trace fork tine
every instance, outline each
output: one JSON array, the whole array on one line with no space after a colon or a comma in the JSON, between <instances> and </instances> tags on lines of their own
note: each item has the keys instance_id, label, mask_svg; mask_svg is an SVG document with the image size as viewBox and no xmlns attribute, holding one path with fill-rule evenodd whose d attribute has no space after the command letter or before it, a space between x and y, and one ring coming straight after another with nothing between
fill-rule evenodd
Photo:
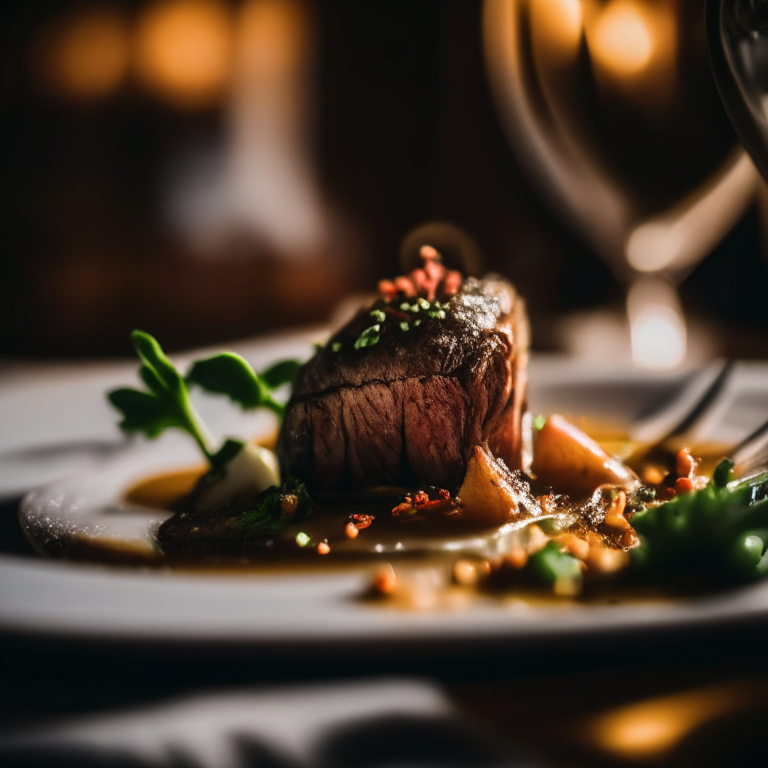
<instances>
[{"instance_id":1,"label":"fork tine","mask_svg":"<svg viewBox=\"0 0 768 768\"><path fill-rule=\"evenodd\" d=\"M735 361L727 360L719 364L715 377L708 369L704 370L667 405L657 414L643 420L632 429L632 438L641 443L662 443L671 438L680 436L692 431L695 426L699 425L720 401L721 395L725 389L735 368ZM701 388L704 377L710 379L702 392ZM672 427L666 426L665 423L673 423Z\"/></svg>"},{"instance_id":2,"label":"fork tine","mask_svg":"<svg viewBox=\"0 0 768 768\"><path fill-rule=\"evenodd\" d=\"M736 472L738 476L750 475L764 469L768 468L768 421L766 421L732 450L730 456L736 466Z\"/></svg>"},{"instance_id":3,"label":"fork tine","mask_svg":"<svg viewBox=\"0 0 768 768\"><path fill-rule=\"evenodd\" d=\"M719 399L735 368L735 361L730 359L725 362L718 374L695 405L683 419L663 437L660 441L686 434L706 415Z\"/></svg>"}]
</instances>

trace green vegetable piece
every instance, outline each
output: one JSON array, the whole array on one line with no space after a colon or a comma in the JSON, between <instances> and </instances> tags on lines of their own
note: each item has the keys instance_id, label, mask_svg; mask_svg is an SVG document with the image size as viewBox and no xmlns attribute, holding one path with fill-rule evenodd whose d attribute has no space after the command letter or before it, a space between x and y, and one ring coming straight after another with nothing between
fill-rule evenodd
<instances>
[{"instance_id":1,"label":"green vegetable piece","mask_svg":"<svg viewBox=\"0 0 768 768\"><path fill-rule=\"evenodd\" d=\"M544 426L546 422L546 418L543 414L539 414L534 418L532 426L535 431L540 431Z\"/></svg>"},{"instance_id":2,"label":"green vegetable piece","mask_svg":"<svg viewBox=\"0 0 768 768\"><path fill-rule=\"evenodd\" d=\"M333 342L331 345L331 350L335 353L340 351L342 347L342 343L337 341L338 342Z\"/></svg>"},{"instance_id":3,"label":"green vegetable piece","mask_svg":"<svg viewBox=\"0 0 768 768\"><path fill-rule=\"evenodd\" d=\"M411 306L408 302L404 302L400 304L400 310L407 312L411 310Z\"/></svg>"},{"instance_id":4,"label":"green vegetable piece","mask_svg":"<svg viewBox=\"0 0 768 768\"><path fill-rule=\"evenodd\" d=\"M746 578L752 576L763 554L768 538L768 532L762 537L753 533L749 532L738 536L735 540L730 553L730 564L735 574L742 575Z\"/></svg>"},{"instance_id":5,"label":"green vegetable piece","mask_svg":"<svg viewBox=\"0 0 768 768\"><path fill-rule=\"evenodd\" d=\"M409 323L407 321L399 322L399 326L402 331L408 331L410 327Z\"/></svg>"},{"instance_id":6,"label":"green vegetable piece","mask_svg":"<svg viewBox=\"0 0 768 768\"><path fill-rule=\"evenodd\" d=\"M296 536L296 540L297 544L301 547L305 547L310 543L310 539L309 535L303 532L299 532Z\"/></svg>"},{"instance_id":7,"label":"green vegetable piece","mask_svg":"<svg viewBox=\"0 0 768 768\"><path fill-rule=\"evenodd\" d=\"M266 387L271 390L275 390L287 384L292 384L301 366L301 362L291 359L276 362L260 374L260 378Z\"/></svg>"},{"instance_id":8,"label":"green vegetable piece","mask_svg":"<svg viewBox=\"0 0 768 768\"><path fill-rule=\"evenodd\" d=\"M431 307L429 303L425 298L421 297L416 300L416 304L422 309L427 310Z\"/></svg>"},{"instance_id":9,"label":"green vegetable piece","mask_svg":"<svg viewBox=\"0 0 768 768\"><path fill-rule=\"evenodd\" d=\"M743 582L768 575L762 565L768 540L768 472L742 483L733 484L731 463L721 462L718 477L701 490L678 496L663 505L639 511L632 517L632 524L640 537L641 545L632 551L634 570L641 579L673 581L677 578L696 577L719 583Z\"/></svg>"},{"instance_id":10,"label":"green vegetable piece","mask_svg":"<svg viewBox=\"0 0 768 768\"><path fill-rule=\"evenodd\" d=\"M762 557L758 563L755 568L758 578L763 578L768 577L768 550L767 548Z\"/></svg>"},{"instance_id":11,"label":"green vegetable piece","mask_svg":"<svg viewBox=\"0 0 768 768\"><path fill-rule=\"evenodd\" d=\"M550 542L544 547L529 557L528 566L533 574L543 583L553 587L564 582L570 582L575 585L580 584L582 571L579 560L572 556L561 551L559 545L554 542Z\"/></svg>"},{"instance_id":12,"label":"green vegetable piece","mask_svg":"<svg viewBox=\"0 0 768 768\"><path fill-rule=\"evenodd\" d=\"M294 478L290 478L279 486L272 486L259 494L252 508L246 511L232 523L233 527L247 537L275 535L289 526L305 519L312 512L312 501L303 483Z\"/></svg>"},{"instance_id":13,"label":"green vegetable piece","mask_svg":"<svg viewBox=\"0 0 768 768\"><path fill-rule=\"evenodd\" d=\"M729 459L725 459L720 462L713 473L712 480L716 487L722 488L732 481L733 477L734 462Z\"/></svg>"}]
</instances>

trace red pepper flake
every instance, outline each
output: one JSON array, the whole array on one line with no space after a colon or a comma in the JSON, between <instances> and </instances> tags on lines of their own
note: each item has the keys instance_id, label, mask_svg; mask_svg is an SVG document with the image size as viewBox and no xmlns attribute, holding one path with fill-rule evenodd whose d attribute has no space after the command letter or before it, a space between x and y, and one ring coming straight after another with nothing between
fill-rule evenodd
<instances>
[{"instance_id":1,"label":"red pepper flake","mask_svg":"<svg viewBox=\"0 0 768 768\"><path fill-rule=\"evenodd\" d=\"M458 291L461 285L463 279L461 274L456 271L449 271L445 277L443 283L443 294L448 297L455 295Z\"/></svg>"},{"instance_id":2,"label":"red pepper flake","mask_svg":"<svg viewBox=\"0 0 768 768\"><path fill-rule=\"evenodd\" d=\"M363 514L352 514L350 517L353 524L359 530L363 530L371 525L375 518L373 515Z\"/></svg>"},{"instance_id":3,"label":"red pepper flake","mask_svg":"<svg viewBox=\"0 0 768 768\"><path fill-rule=\"evenodd\" d=\"M320 542L317 546L317 550L318 554L323 555L330 553L331 549L327 542Z\"/></svg>"},{"instance_id":4,"label":"red pepper flake","mask_svg":"<svg viewBox=\"0 0 768 768\"><path fill-rule=\"evenodd\" d=\"M421 490L417 491L413 498L413 504L418 507L423 505L429 502L429 497L427 493Z\"/></svg>"},{"instance_id":5,"label":"red pepper flake","mask_svg":"<svg viewBox=\"0 0 768 768\"><path fill-rule=\"evenodd\" d=\"M449 498L447 499L440 499L426 502L418 507L418 512L427 512L431 513L444 512L448 512L453 511L456 507L456 502Z\"/></svg>"},{"instance_id":6,"label":"red pepper flake","mask_svg":"<svg viewBox=\"0 0 768 768\"><path fill-rule=\"evenodd\" d=\"M409 500L405 502L400 504L393 508L391 512L393 516L398 517L411 516L415 514L417 510Z\"/></svg>"},{"instance_id":7,"label":"red pepper flake","mask_svg":"<svg viewBox=\"0 0 768 768\"><path fill-rule=\"evenodd\" d=\"M450 493L450 492L444 489L439 489L437 493L439 499L443 500L447 500L451 498Z\"/></svg>"},{"instance_id":8,"label":"red pepper flake","mask_svg":"<svg viewBox=\"0 0 768 768\"><path fill-rule=\"evenodd\" d=\"M402 276L395 278L394 283L397 289L408 297L412 298L417 295L415 285L409 278Z\"/></svg>"},{"instance_id":9,"label":"red pepper flake","mask_svg":"<svg viewBox=\"0 0 768 768\"><path fill-rule=\"evenodd\" d=\"M446 272L445 267L436 260L438 256L437 252L432 249L434 255L429 258L425 257L425 250L423 247L421 252L422 258L425 258L425 263L423 268L429 280L438 283L444 277Z\"/></svg>"},{"instance_id":10,"label":"red pepper flake","mask_svg":"<svg viewBox=\"0 0 768 768\"><path fill-rule=\"evenodd\" d=\"M400 321L404 321L408 322L412 318L407 313L399 310L392 307L386 307L384 311L389 315L395 318Z\"/></svg>"},{"instance_id":11,"label":"red pepper flake","mask_svg":"<svg viewBox=\"0 0 768 768\"><path fill-rule=\"evenodd\" d=\"M348 522L345 528L345 534L348 538L353 539L357 537L359 533L359 530L353 522Z\"/></svg>"},{"instance_id":12,"label":"red pepper flake","mask_svg":"<svg viewBox=\"0 0 768 768\"><path fill-rule=\"evenodd\" d=\"M398 293L398 289L393 281L389 280L383 280L379 282L378 287L379 293L386 302L394 301Z\"/></svg>"},{"instance_id":13,"label":"red pepper flake","mask_svg":"<svg viewBox=\"0 0 768 768\"><path fill-rule=\"evenodd\" d=\"M442 263L440 255L436 249L429 245L423 245L420 250L420 255L424 262L422 267L415 269L407 276L399 276L392 280L382 280L379 284L379 292L384 301L388 303L392 302L401 294L406 298L424 298L431 303L439 297L450 298L458 292L463 280L462 276L459 272L454 270L448 271Z\"/></svg>"},{"instance_id":14,"label":"red pepper flake","mask_svg":"<svg viewBox=\"0 0 768 768\"><path fill-rule=\"evenodd\" d=\"M687 477L678 477L675 483L675 488L676 492L680 495L689 493L695 489L695 485L691 478Z\"/></svg>"}]
</instances>

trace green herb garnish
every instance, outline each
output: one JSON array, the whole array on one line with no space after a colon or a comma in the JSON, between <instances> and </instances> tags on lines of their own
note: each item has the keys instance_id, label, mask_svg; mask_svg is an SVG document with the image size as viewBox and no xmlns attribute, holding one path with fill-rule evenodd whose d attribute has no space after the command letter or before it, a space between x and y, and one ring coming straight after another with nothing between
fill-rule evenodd
<instances>
[{"instance_id":1,"label":"green herb garnish","mask_svg":"<svg viewBox=\"0 0 768 768\"><path fill-rule=\"evenodd\" d=\"M169 360L156 340L149 334L136 330L132 334L133 344L142 362L139 374L148 391L125 388L114 390L108 394L108 400L124 415L120 427L126 434L141 432L153 439L169 428L178 428L190 435L196 442L208 461L212 463L213 455L210 437L191 403L185 380Z\"/></svg>"},{"instance_id":2,"label":"green herb garnish","mask_svg":"<svg viewBox=\"0 0 768 768\"><path fill-rule=\"evenodd\" d=\"M250 410L260 407L265 407L282 417L284 407L273 399L270 392L273 387L269 387L264 379L255 373L249 364L239 355L229 352L224 352L194 363L186 377L186 383L197 385L209 392L226 395L245 410Z\"/></svg>"},{"instance_id":3,"label":"green herb garnish","mask_svg":"<svg viewBox=\"0 0 768 768\"><path fill-rule=\"evenodd\" d=\"M377 322L375 323L381 323L385 322L386 318L386 314L383 310L379 309L374 309L369 313L372 318Z\"/></svg>"},{"instance_id":4,"label":"green herb garnish","mask_svg":"<svg viewBox=\"0 0 768 768\"><path fill-rule=\"evenodd\" d=\"M246 511L233 521L232 526L247 537L269 535L275 535L288 526L300 522L312 512L312 501L303 483L294 478L290 478L279 486L272 486L259 494L251 508Z\"/></svg>"},{"instance_id":5,"label":"green herb garnish","mask_svg":"<svg viewBox=\"0 0 768 768\"><path fill-rule=\"evenodd\" d=\"M266 407L281 417L284 407L272 398L271 391L291 381L301 365L295 361L285 361L276 364L259 376L243 358L233 353L223 353L194 363L186 377L182 376L165 354L156 339L143 331L135 330L131 336L136 351L142 363L138 373L147 391L130 388L119 388L108 393L109 402L122 413L121 429L127 433L142 433L151 438L156 437L169 428L178 428L190 435L198 445L213 469L220 469L233 458L243 446L242 441L227 439L217 452L212 446L212 440L190 400L189 385L197 385L210 392L225 395L245 409Z\"/></svg>"},{"instance_id":6,"label":"green herb garnish","mask_svg":"<svg viewBox=\"0 0 768 768\"><path fill-rule=\"evenodd\" d=\"M380 338L381 325L377 323L377 324L365 329L354 343L354 348L359 349L372 346L379 342Z\"/></svg>"}]
</instances>

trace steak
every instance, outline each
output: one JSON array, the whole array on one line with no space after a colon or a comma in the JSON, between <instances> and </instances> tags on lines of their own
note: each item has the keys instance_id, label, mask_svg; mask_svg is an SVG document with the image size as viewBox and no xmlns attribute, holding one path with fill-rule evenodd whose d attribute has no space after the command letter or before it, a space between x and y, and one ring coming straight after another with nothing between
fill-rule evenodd
<instances>
[{"instance_id":1,"label":"steak","mask_svg":"<svg viewBox=\"0 0 768 768\"><path fill-rule=\"evenodd\" d=\"M521 465L521 417L525 401L528 328L524 304L509 283L498 276L463 280L428 260L425 269L381 285L382 297L339 330L298 373L278 439L278 454L283 475L298 477L313 491L343 490L368 486L434 486L454 491L460 486L475 445L487 442L491 451L513 469ZM436 276L431 284L424 274Z\"/></svg>"}]
</instances>

